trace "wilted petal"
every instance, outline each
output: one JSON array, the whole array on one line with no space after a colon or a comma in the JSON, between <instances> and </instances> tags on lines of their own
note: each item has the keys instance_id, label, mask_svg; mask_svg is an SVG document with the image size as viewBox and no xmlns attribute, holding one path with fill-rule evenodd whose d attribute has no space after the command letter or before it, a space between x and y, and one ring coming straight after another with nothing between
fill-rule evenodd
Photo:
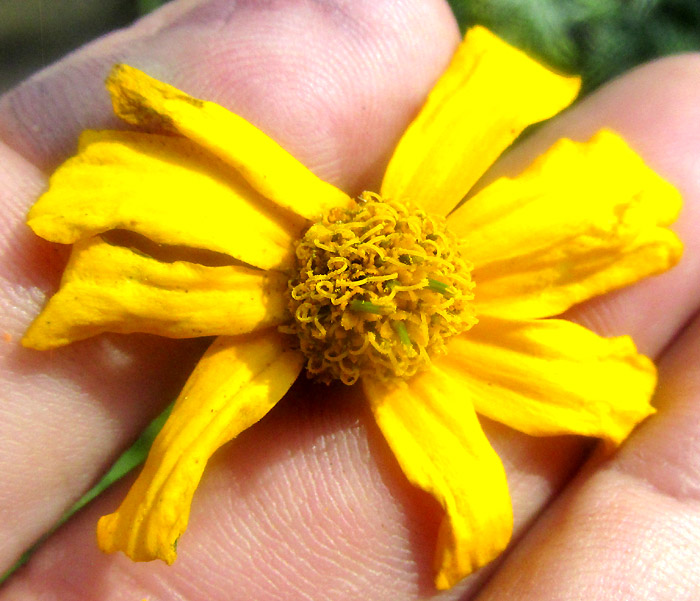
<instances>
[{"instance_id":1,"label":"wilted petal","mask_svg":"<svg viewBox=\"0 0 700 601\"><path fill-rule=\"evenodd\" d=\"M470 573L494 559L507 546L512 530L512 512L504 470L500 460L485 437L474 411L471 396L462 389L459 381L436 368L412 378L409 383L386 384L363 379L364 388L378 424L409 481L432 495L441 505L445 513L438 537L435 559L436 570L435 583L438 589L449 588Z\"/></svg>"},{"instance_id":2,"label":"wilted petal","mask_svg":"<svg viewBox=\"0 0 700 601\"><path fill-rule=\"evenodd\" d=\"M112 229L123 229L139 233L158 243L203 249L223 253L263 269L288 267L294 263L293 243L308 222L268 201L227 165L189 140L172 136L116 131L86 131L81 137L78 154L64 163L51 177L49 189L30 210L27 222L37 234L50 241L67 244Z\"/></svg>"},{"instance_id":3,"label":"wilted petal","mask_svg":"<svg viewBox=\"0 0 700 601\"><path fill-rule=\"evenodd\" d=\"M74 244L71 259L64 273L60 288L29 328L23 340L25 346L42 350L60 346L105 332L127 333L140 332L175 338L241 334L281 323L288 318L286 303L287 278L280 272L264 272L241 266L210 267L184 261L162 262L131 249L113 245L97 237Z\"/></svg>"},{"instance_id":4,"label":"wilted petal","mask_svg":"<svg viewBox=\"0 0 700 601\"><path fill-rule=\"evenodd\" d=\"M656 369L647 357L639 355L630 337L603 338L581 326L567 321L550 319L512 321L482 316L479 323L468 332L452 339L448 346L448 355L439 359L439 364L473 402L477 412L517 430L536 436L575 434L602 438L614 445L620 444L637 424L655 411L650 403L656 382Z\"/></svg>"},{"instance_id":5,"label":"wilted petal","mask_svg":"<svg viewBox=\"0 0 700 601\"><path fill-rule=\"evenodd\" d=\"M474 265L476 312L511 318L545 317L559 314L577 303L667 270L680 259L682 243L667 226L675 220L681 208L681 197L677 190L646 166L618 135L603 130L585 144L562 139L518 177L499 179L460 207L449 219L449 227L462 238L462 252Z\"/></svg>"},{"instance_id":6,"label":"wilted petal","mask_svg":"<svg viewBox=\"0 0 700 601\"><path fill-rule=\"evenodd\" d=\"M345 206L350 200L346 194L320 179L273 140L242 118L215 103L196 99L171 86L153 79L137 69L124 65L118 65L113 68L106 84L112 97L115 113L124 120L145 129L163 132L174 132L184 136L216 155L236 170L259 193L280 206L314 221L324 212L335 206Z\"/></svg>"},{"instance_id":7,"label":"wilted petal","mask_svg":"<svg viewBox=\"0 0 700 601\"><path fill-rule=\"evenodd\" d=\"M283 397L302 369L303 357L296 351L288 350L282 336L273 330L234 338L218 338L198 364L179 397L167 422L154 442L143 470L116 512L101 518L98 524L98 543L105 552L122 551L136 561L163 560L170 564L176 559L176 542L187 526L191 501L208 460L217 449L257 422Z\"/></svg>"}]
</instances>

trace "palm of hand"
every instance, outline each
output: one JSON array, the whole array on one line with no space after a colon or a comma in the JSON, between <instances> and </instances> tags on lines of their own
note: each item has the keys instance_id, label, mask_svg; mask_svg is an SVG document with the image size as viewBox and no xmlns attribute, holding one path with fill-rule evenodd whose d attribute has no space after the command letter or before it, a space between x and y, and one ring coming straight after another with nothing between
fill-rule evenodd
<instances>
[{"instance_id":1,"label":"palm of hand","mask_svg":"<svg viewBox=\"0 0 700 601\"><path fill-rule=\"evenodd\" d=\"M677 229L686 242L686 257L675 271L578 308L569 315L603 334L632 334L642 351L659 359L661 383L657 399L659 414L642 426L612 460L591 459L570 483L589 442L567 438L538 440L486 423L487 431L507 467L515 507L517 540L509 556L443 596L456 599L690 598L700 584L696 564L700 451L697 447L699 323L691 319L697 309L698 251L693 228L698 228L698 185L693 178L698 57L683 57L645 67L608 86L538 132L497 167L503 173L515 173L561 135L584 140L603 125L619 131L652 166L683 190L686 208ZM357 2L348 14L289 3L278 10L211 2L173 4L127 32L104 39L4 97L0 104L2 198L5 207L2 299L7 333L17 340L42 301L39 291L49 291L61 260L54 248L36 241L22 226L25 210L45 185L45 172L70 153L80 128L112 127L112 119L101 78L112 63L123 60L174 76L181 85L250 117L323 178L351 191L377 179L392 145L448 59L458 36L448 8L440 2L414 2L398 13ZM431 598L430 566L438 515L430 501L406 483L368 415L341 395L330 405L299 385L296 396L214 459L197 498L188 535L188 550L172 568L101 555L94 544L94 521L113 507L125 491L111 491L51 538L27 567L3 587L0 600L52 594L61 599L215 598ZM196 343L103 337L45 357L4 344L5 403L0 438L3 529L0 559L9 568L22 550L45 531L179 387L199 349Z\"/></svg>"}]
</instances>

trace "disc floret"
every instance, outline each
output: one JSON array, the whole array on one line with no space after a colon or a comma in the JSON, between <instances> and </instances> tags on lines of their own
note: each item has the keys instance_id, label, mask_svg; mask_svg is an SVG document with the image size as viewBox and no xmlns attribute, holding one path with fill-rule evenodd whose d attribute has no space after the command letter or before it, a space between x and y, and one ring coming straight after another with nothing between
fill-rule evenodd
<instances>
[{"instance_id":1,"label":"disc floret","mask_svg":"<svg viewBox=\"0 0 700 601\"><path fill-rule=\"evenodd\" d=\"M297 271L289 281L289 307L294 321L283 330L297 335L301 351L307 356L307 373L325 383L338 379L350 386L363 376L380 379L407 378L430 365L430 358L445 353L447 338L466 330L476 323L472 303L474 286L471 277L471 266L460 255L456 238L446 229L445 221L405 202L382 198L377 194L365 192L347 207L333 209L307 230L296 246Z\"/></svg>"}]
</instances>

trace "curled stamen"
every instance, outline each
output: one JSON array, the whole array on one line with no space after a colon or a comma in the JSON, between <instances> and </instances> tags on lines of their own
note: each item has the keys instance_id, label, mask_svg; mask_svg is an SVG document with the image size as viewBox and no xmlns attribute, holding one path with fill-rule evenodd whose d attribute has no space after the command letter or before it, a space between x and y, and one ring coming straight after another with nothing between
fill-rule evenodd
<instances>
[{"instance_id":1,"label":"curled stamen","mask_svg":"<svg viewBox=\"0 0 700 601\"><path fill-rule=\"evenodd\" d=\"M328 298L332 297L334 289L333 283L328 281L320 281L315 284L315 289L317 293L321 296Z\"/></svg>"},{"instance_id":2,"label":"curled stamen","mask_svg":"<svg viewBox=\"0 0 700 601\"><path fill-rule=\"evenodd\" d=\"M280 328L283 332L297 334L300 349L308 358L308 373L326 384L337 378L348 385L365 376L381 379L406 378L429 366L432 356L446 352L445 339L469 328L476 321L471 303L473 285L470 274L472 268L460 255L457 239L446 229L444 218L431 216L404 201L386 200L373 193L363 193L358 201L348 207L336 207L311 226L295 248L298 269L289 279L289 307L295 321Z\"/></svg>"}]
</instances>

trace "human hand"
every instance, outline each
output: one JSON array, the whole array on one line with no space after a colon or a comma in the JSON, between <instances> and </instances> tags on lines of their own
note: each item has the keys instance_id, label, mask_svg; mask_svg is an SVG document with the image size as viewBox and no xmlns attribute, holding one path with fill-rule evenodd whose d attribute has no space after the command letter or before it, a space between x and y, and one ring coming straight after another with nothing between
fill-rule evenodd
<instances>
[{"instance_id":1,"label":"human hand","mask_svg":"<svg viewBox=\"0 0 700 601\"><path fill-rule=\"evenodd\" d=\"M81 128L116 127L102 81L110 65L121 60L200 97L211 99L250 119L325 179L350 192L374 187L394 144L448 59L459 37L447 6L438 2L416 2L397 10L392 3L356 2L350 8L282 3L274 9L257 3L183 2L170 5L129 31L113 35L84 50L5 97L0 106L3 162L5 331L16 342L57 280L61 252L31 235L23 224L26 209L46 185L43 175L72 152ZM605 335L632 334L643 353L661 358L660 413L641 426L614 458L604 461L594 459L560 495L591 442L574 438L532 439L491 423L484 426L506 465L516 514L516 539L510 557L468 579L443 598L476 598L487 574L492 577L480 598L633 598L690 596L700 579L694 564L698 518L690 499L697 495L698 448L693 448L697 420L692 409L697 326L678 332L697 308L698 251L691 228L697 223L697 184L693 181L695 91L700 84L697 57L666 60L626 76L548 125L507 157L497 169L514 174L561 135L584 140L603 125L619 131L652 166L683 190L686 208L677 228L687 243L683 264L666 275L586 304L569 315ZM433 595L431 562L439 514L430 500L407 484L366 410L350 402L339 388L333 402L301 384L273 413L212 459L199 492L177 564L133 564L120 555L102 556L93 542L96 517L112 510L126 491L119 485L57 532L0 594L9 599L47 595L63 599L202 598L427 598ZM169 401L191 369L199 344L149 338L105 336L45 355L2 344L6 395L0 447L3 529L0 556L5 568L85 490L123 446ZM558 500L532 525L539 513L558 494ZM645 583L638 582L639 566L644 566Z\"/></svg>"}]
</instances>

